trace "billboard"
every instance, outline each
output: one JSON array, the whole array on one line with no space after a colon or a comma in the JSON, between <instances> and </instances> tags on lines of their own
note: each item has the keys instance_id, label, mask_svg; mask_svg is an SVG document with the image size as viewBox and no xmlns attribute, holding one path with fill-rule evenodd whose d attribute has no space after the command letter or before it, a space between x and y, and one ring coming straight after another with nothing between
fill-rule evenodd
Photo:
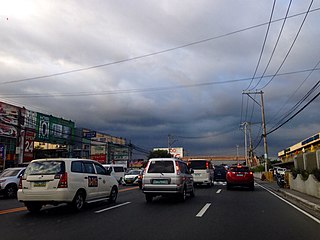
<instances>
[{"instance_id":1,"label":"billboard","mask_svg":"<svg viewBox=\"0 0 320 240\"><path fill-rule=\"evenodd\" d=\"M0 102L0 136L14 138L16 138L18 134L17 125L18 127L19 112L19 108L5 103Z\"/></svg>"},{"instance_id":2,"label":"billboard","mask_svg":"<svg viewBox=\"0 0 320 240\"><path fill-rule=\"evenodd\" d=\"M64 144L69 144L73 143L74 135L74 122L51 116L45 115L46 114L37 113L36 141Z\"/></svg>"},{"instance_id":3,"label":"billboard","mask_svg":"<svg viewBox=\"0 0 320 240\"><path fill-rule=\"evenodd\" d=\"M183 156L183 148L179 147L172 147L174 148L170 148L170 154L175 158L182 158ZM169 152L168 149L169 148L154 148L153 150L155 151L160 150L164 150L168 152Z\"/></svg>"}]
</instances>

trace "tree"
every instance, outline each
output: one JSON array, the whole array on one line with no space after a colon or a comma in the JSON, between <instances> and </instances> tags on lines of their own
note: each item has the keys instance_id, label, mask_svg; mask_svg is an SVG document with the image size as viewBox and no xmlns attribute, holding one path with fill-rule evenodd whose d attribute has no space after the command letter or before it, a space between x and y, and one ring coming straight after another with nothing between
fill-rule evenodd
<instances>
[{"instance_id":1,"label":"tree","mask_svg":"<svg viewBox=\"0 0 320 240\"><path fill-rule=\"evenodd\" d=\"M153 158L170 158L172 157L170 153L169 154L167 150L157 150L155 151L151 151L149 154L148 159Z\"/></svg>"}]
</instances>

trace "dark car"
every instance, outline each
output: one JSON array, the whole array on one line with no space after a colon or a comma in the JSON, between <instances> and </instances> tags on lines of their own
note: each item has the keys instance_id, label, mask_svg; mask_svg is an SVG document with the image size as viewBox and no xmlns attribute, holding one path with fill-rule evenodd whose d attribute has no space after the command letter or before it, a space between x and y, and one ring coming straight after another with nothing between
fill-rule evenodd
<instances>
[{"instance_id":1,"label":"dark car","mask_svg":"<svg viewBox=\"0 0 320 240\"><path fill-rule=\"evenodd\" d=\"M227 171L226 167L222 165L217 165L219 166L215 166L214 171L214 181L226 181L226 177Z\"/></svg>"},{"instance_id":2,"label":"dark car","mask_svg":"<svg viewBox=\"0 0 320 240\"><path fill-rule=\"evenodd\" d=\"M236 186L247 187L251 190L254 190L254 181L253 172L250 171L249 167L240 165L236 165L238 166L234 166L230 167L227 173L226 178L227 184L227 188L228 190L232 187Z\"/></svg>"}]
</instances>

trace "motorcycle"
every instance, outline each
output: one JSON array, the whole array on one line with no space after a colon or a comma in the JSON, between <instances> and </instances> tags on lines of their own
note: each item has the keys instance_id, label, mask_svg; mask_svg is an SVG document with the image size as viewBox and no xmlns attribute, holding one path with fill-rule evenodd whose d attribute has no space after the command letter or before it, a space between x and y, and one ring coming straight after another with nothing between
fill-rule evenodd
<instances>
[{"instance_id":1,"label":"motorcycle","mask_svg":"<svg viewBox=\"0 0 320 240\"><path fill-rule=\"evenodd\" d=\"M286 184L285 181L284 175L282 174L277 174L276 177L277 183L280 188L284 188Z\"/></svg>"}]
</instances>

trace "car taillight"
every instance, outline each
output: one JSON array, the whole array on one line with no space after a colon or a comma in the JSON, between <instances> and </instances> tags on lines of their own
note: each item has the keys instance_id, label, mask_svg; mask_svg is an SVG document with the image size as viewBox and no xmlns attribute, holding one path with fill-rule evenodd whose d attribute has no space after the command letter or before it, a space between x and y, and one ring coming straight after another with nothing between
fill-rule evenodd
<instances>
[{"instance_id":1,"label":"car taillight","mask_svg":"<svg viewBox=\"0 0 320 240\"><path fill-rule=\"evenodd\" d=\"M209 169L209 164L210 163L206 162L206 169Z\"/></svg>"},{"instance_id":2,"label":"car taillight","mask_svg":"<svg viewBox=\"0 0 320 240\"><path fill-rule=\"evenodd\" d=\"M180 168L178 164L178 162L176 162L176 169L177 175L180 175L181 173Z\"/></svg>"},{"instance_id":3,"label":"car taillight","mask_svg":"<svg viewBox=\"0 0 320 240\"><path fill-rule=\"evenodd\" d=\"M19 184L18 188L21 189L22 189L22 176L21 175L19 182Z\"/></svg>"},{"instance_id":4,"label":"car taillight","mask_svg":"<svg viewBox=\"0 0 320 240\"><path fill-rule=\"evenodd\" d=\"M62 174L59 174L55 175L55 179L60 179L58 184L58 188L66 188L68 187L68 183L67 172L66 172Z\"/></svg>"}]
</instances>

